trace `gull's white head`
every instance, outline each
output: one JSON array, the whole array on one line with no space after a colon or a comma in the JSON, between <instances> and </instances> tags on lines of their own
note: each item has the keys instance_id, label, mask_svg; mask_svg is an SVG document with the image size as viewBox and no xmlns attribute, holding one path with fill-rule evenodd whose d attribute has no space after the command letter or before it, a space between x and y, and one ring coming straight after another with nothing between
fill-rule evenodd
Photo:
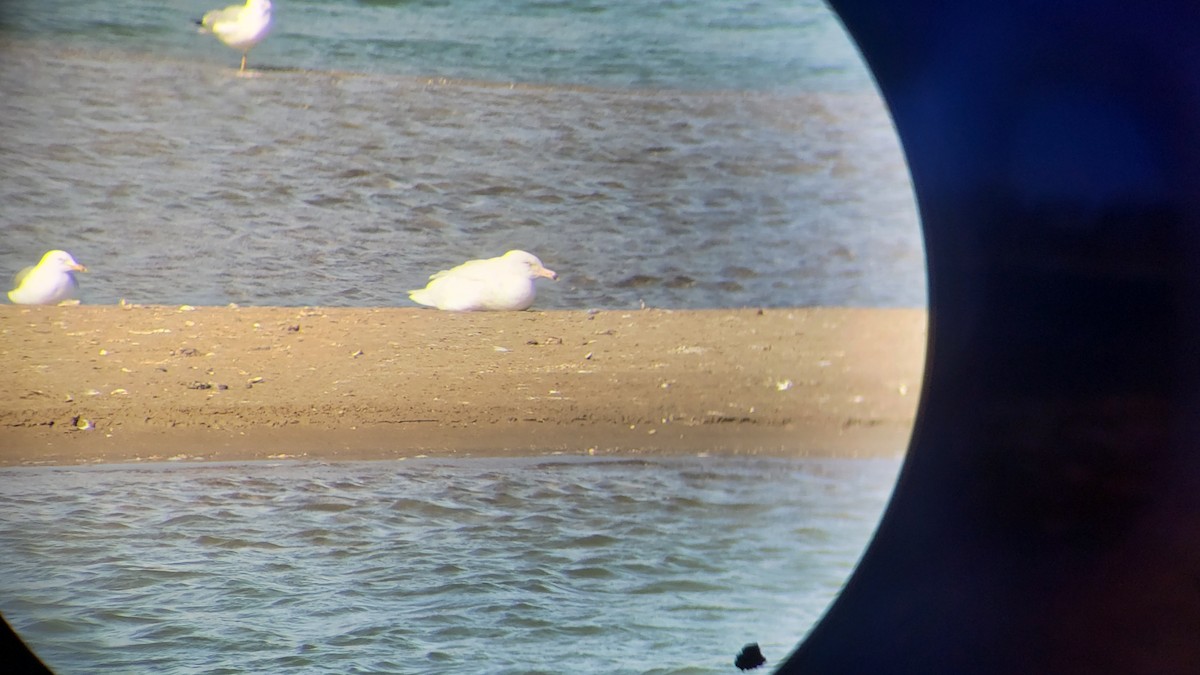
<instances>
[{"instance_id":1,"label":"gull's white head","mask_svg":"<svg viewBox=\"0 0 1200 675\"><path fill-rule=\"evenodd\" d=\"M53 250L46 253L36 267L42 269L46 269L61 272L86 272L87 268L80 264L68 253L62 250Z\"/></svg>"},{"instance_id":2,"label":"gull's white head","mask_svg":"<svg viewBox=\"0 0 1200 675\"><path fill-rule=\"evenodd\" d=\"M558 276L556 272L545 267L537 256L522 250L510 250L503 255L502 259L511 264L521 266L527 269L530 279L544 277L553 280L557 280Z\"/></svg>"}]
</instances>

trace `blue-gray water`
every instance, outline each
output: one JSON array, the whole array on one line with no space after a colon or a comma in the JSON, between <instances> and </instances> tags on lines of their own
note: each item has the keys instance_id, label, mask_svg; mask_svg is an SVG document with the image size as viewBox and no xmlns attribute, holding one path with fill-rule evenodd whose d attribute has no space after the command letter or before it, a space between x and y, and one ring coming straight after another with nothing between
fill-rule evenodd
<instances>
[{"instance_id":1,"label":"blue-gray water","mask_svg":"<svg viewBox=\"0 0 1200 675\"><path fill-rule=\"evenodd\" d=\"M578 459L558 458L387 461L328 464L282 463L145 465L7 469L0 474L0 610L57 673L464 673L730 673L743 643L758 642L773 665L780 663L834 597L859 557L890 492L899 462L892 460L792 460L741 458Z\"/></svg>"},{"instance_id":2,"label":"blue-gray water","mask_svg":"<svg viewBox=\"0 0 1200 675\"><path fill-rule=\"evenodd\" d=\"M66 248L93 270L81 279L84 303L397 305L432 272L463 260L526 247L563 276L557 284L542 283L537 308L779 306L804 305L921 306L925 302L922 246L906 168L886 111L856 51L827 7L814 0L787 2L580 0L277 1L274 32L249 55L258 77L236 77L237 53L195 30L192 20L220 2L200 0L14 0L0 11L0 274L13 274L51 248Z\"/></svg>"}]
</instances>

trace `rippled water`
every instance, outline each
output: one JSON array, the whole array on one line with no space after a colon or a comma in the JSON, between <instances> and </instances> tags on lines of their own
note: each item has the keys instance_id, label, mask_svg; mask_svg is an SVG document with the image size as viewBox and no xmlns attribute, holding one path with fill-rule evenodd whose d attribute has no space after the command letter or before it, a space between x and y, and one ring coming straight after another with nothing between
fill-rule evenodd
<instances>
[{"instance_id":1,"label":"rippled water","mask_svg":"<svg viewBox=\"0 0 1200 675\"><path fill-rule=\"evenodd\" d=\"M252 65L545 84L598 86L607 88L855 90L870 86L870 80L850 39L821 0L692 0L688 2L631 0L273 0L273 25L269 37L253 50ZM231 4L236 0L9 0L0 16L0 29L13 38L41 34L72 45L105 45L173 61L198 59L236 67L239 55L208 36L197 36L194 23L206 10Z\"/></svg>"},{"instance_id":2,"label":"rippled water","mask_svg":"<svg viewBox=\"0 0 1200 675\"><path fill-rule=\"evenodd\" d=\"M121 672L190 673L727 673L743 644L757 641L774 665L786 656L840 588L873 530L898 468L896 461L723 458L594 460L542 459L411 460L395 462L198 464L6 469L0 476L0 610L50 666L62 674Z\"/></svg>"},{"instance_id":3,"label":"rippled water","mask_svg":"<svg viewBox=\"0 0 1200 675\"><path fill-rule=\"evenodd\" d=\"M420 2L278 1L276 29L250 56L258 77L236 77L237 55L190 24L211 2L16 0L0 20L0 177L0 275L16 272L51 247L67 248L93 271L81 280L83 302L364 306L409 304L404 293L447 265L517 247L531 249L562 276L557 284L541 284L538 308L783 306L802 305L923 306L923 253L907 172L890 120L855 50L830 12L820 2L703 2L442 0Z\"/></svg>"}]
</instances>

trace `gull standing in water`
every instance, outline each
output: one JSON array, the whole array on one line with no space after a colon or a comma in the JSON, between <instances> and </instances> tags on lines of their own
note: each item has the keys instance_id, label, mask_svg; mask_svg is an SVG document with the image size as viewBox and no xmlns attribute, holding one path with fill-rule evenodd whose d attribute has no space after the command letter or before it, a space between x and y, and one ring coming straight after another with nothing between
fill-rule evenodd
<instances>
[{"instance_id":1,"label":"gull standing in water","mask_svg":"<svg viewBox=\"0 0 1200 675\"><path fill-rule=\"evenodd\" d=\"M75 261L69 253L61 250L53 250L44 254L41 260L36 266L24 269L14 279L16 287L7 294L13 304L36 305L56 304L73 297L78 287L73 272L87 272L86 268Z\"/></svg>"},{"instance_id":2,"label":"gull standing in water","mask_svg":"<svg viewBox=\"0 0 1200 675\"><path fill-rule=\"evenodd\" d=\"M271 21L271 0L246 0L245 5L233 5L222 9L209 11L198 22L201 33L211 33L229 47L242 51L242 57L239 72L245 72L248 52L266 36L270 29Z\"/></svg>"},{"instance_id":3,"label":"gull standing in water","mask_svg":"<svg viewBox=\"0 0 1200 675\"><path fill-rule=\"evenodd\" d=\"M420 304L453 311L524 310L531 306L537 294L533 281L541 276L556 281L558 274L546 268L536 256L522 250L512 250L499 257L469 261L450 269L434 273L425 289L409 291L410 298Z\"/></svg>"}]
</instances>

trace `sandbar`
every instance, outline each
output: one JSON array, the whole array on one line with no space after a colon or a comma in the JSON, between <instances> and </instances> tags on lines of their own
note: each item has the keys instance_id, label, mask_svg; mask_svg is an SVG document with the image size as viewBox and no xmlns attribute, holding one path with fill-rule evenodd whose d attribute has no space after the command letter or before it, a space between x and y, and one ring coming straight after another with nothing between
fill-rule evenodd
<instances>
[{"instance_id":1,"label":"sandbar","mask_svg":"<svg viewBox=\"0 0 1200 675\"><path fill-rule=\"evenodd\" d=\"M923 309L836 308L555 311L456 313L404 308L84 306L0 306L0 466L169 461L235 461L268 459L351 460L441 456L701 454L897 458L907 447L922 383L928 313Z\"/></svg>"}]
</instances>

